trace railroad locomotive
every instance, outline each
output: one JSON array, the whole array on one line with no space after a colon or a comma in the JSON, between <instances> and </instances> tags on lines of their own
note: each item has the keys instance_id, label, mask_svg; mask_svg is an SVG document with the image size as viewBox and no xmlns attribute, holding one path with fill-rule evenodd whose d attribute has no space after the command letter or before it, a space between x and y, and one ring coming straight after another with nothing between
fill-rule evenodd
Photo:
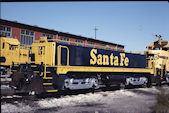
<instances>
[{"instance_id":1,"label":"railroad locomotive","mask_svg":"<svg viewBox=\"0 0 169 113\"><path fill-rule=\"evenodd\" d=\"M0 37L0 72L1 72L0 74L3 75L8 74L11 66L12 64L12 62L17 63L24 63L28 62L28 47L24 46L21 46L19 41L17 39L4 37Z\"/></svg>"},{"instance_id":2,"label":"railroad locomotive","mask_svg":"<svg viewBox=\"0 0 169 113\"><path fill-rule=\"evenodd\" d=\"M31 94L40 94L44 92L56 92L65 90L96 89L103 87L110 87L113 85L117 85L122 88L124 88L129 85L140 85L144 87L151 87L152 83L154 84L161 85L162 82L168 82L169 64L169 53L168 46L169 42L161 40L149 45L147 50L144 55L140 54L129 53L120 51L116 51L94 48L77 46L59 43L55 40L51 39L47 39L47 37L41 37L40 40L34 42L29 48L27 58L28 59L26 63L18 62L20 63L13 62L11 65L11 73L12 81L10 85L17 92L27 92ZM160 47L166 49L158 52L165 51L165 53L160 55L158 58L157 55L158 54L150 52L150 45L152 50L158 45L162 44Z\"/></svg>"},{"instance_id":3,"label":"railroad locomotive","mask_svg":"<svg viewBox=\"0 0 169 113\"><path fill-rule=\"evenodd\" d=\"M148 49L145 52L145 53L147 60L147 67L154 69L154 77L156 81L155 80L155 84L161 85L161 83L167 83L165 82L169 83L169 41L163 40L162 41L161 35L154 35L158 38L160 38L156 41L151 43L146 47Z\"/></svg>"}]
</instances>

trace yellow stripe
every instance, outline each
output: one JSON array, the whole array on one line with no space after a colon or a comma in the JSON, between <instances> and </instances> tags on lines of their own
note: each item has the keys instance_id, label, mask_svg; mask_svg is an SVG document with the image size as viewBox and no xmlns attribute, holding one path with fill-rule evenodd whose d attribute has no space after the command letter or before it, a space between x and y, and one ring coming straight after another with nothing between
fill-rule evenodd
<instances>
[{"instance_id":1,"label":"yellow stripe","mask_svg":"<svg viewBox=\"0 0 169 113\"><path fill-rule=\"evenodd\" d=\"M153 69L149 69L135 68L130 68L114 67L100 67L84 66L57 66L57 74L67 74L69 72L128 72L143 73L149 73L153 74Z\"/></svg>"},{"instance_id":2,"label":"yellow stripe","mask_svg":"<svg viewBox=\"0 0 169 113\"><path fill-rule=\"evenodd\" d=\"M53 83L43 83L43 85L53 85Z\"/></svg>"},{"instance_id":3,"label":"yellow stripe","mask_svg":"<svg viewBox=\"0 0 169 113\"><path fill-rule=\"evenodd\" d=\"M58 90L47 90L47 92L58 92Z\"/></svg>"},{"instance_id":4,"label":"yellow stripe","mask_svg":"<svg viewBox=\"0 0 169 113\"><path fill-rule=\"evenodd\" d=\"M35 65L31 65L31 67L38 67Z\"/></svg>"}]
</instances>

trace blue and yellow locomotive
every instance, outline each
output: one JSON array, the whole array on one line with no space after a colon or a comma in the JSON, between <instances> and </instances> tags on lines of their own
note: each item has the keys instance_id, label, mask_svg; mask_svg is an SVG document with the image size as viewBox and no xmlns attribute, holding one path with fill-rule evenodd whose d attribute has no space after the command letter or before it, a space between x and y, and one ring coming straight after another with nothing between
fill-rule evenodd
<instances>
[{"instance_id":1,"label":"blue and yellow locomotive","mask_svg":"<svg viewBox=\"0 0 169 113\"><path fill-rule=\"evenodd\" d=\"M108 87L115 84L123 87L130 84L135 85L147 85L147 86L151 84L151 75L153 75L153 69L146 68L146 56L144 55L127 53L123 52L115 51L85 47L64 44L58 43L53 40L49 40L45 37L41 37L39 41L37 41L31 45L30 56L28 64L22 64L18 66L13 66L12 70L17 69L19 71L14 72L12 76L13 78L12 85L16 90L27 91L33 94L35 93L48 92L56 92L59 90L67 90L90 89L96 89L103 85Z\"/></svg>"},{"instance_id":2,"label":"blue and yellow locomotive","mask_svg":"<svg viewBox=\"0 0 169 113\"><path fill-rule=\"evenodd\" d=\"M158 68L155 65L155 58L150 58L150 54L138 54L130 53L119 51L115 51L95 48L89 47L84 47L65 44L58 43L57 41L52 39L48 39L45 37L41 37L40 40L35 41L30 47L29 53L29 57L27 63L20 63L19 65L14 63L11 67L12 75L12 79L11 86L17 91L24 92L28 92L31 94L40 94L44 92L56 92L64 90L94 89L97 89L101 87L109 87L113 85L117 85L123 88L129 85L140 85L144 87L150 87L154 83L159 82L159 75L161 82L167 80L168 68L164 70L164 68L160 68L161 73L157 72ZM150 60L153 65L150 66ZM168 65L167 63L163 65Z\"/></svg>"}]
</instances>

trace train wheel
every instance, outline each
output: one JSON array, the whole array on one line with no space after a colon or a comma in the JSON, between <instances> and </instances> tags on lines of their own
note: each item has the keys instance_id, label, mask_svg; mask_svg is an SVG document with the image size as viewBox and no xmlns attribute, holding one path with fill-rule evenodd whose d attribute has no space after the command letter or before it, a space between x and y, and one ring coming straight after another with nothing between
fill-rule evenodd
<instances>
[{"instance_id":1,"label":"train wheel","mask_svg":"<svg viewBox=\"0 0 169 113\"><path fill-rule=\"evenodd\" d=\"M31 80L29 85L30 89L29 94L32 95L38 95L44 92L43 87L43 83L42 78L39 77L41 76L34 74L33 78Z\"/></svg>"}]
</instances>

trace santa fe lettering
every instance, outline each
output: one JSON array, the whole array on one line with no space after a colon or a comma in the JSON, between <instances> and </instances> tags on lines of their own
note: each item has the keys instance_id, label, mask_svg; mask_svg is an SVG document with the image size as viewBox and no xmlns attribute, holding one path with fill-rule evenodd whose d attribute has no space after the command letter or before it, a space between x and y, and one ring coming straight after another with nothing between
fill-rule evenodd
<instances>
[{"instance_id":1,"label":"santa fe lettering","mask_svg":"<svg viewBox=\"0 0 169 113\"><path fill-rule=\"evenodd\" d=\"M92 65L96 65L94 64L99 65L104 65L119 66L128 66L129 64L129 59L130 58L126 57L125 53L120 53L120 59L118 56L114 56L112 52L109 57L109 55L107 55L97 54L97 49L92 49L90 52L91 59L90 60L90 64Z\"/></svg>"}]
</instances>

